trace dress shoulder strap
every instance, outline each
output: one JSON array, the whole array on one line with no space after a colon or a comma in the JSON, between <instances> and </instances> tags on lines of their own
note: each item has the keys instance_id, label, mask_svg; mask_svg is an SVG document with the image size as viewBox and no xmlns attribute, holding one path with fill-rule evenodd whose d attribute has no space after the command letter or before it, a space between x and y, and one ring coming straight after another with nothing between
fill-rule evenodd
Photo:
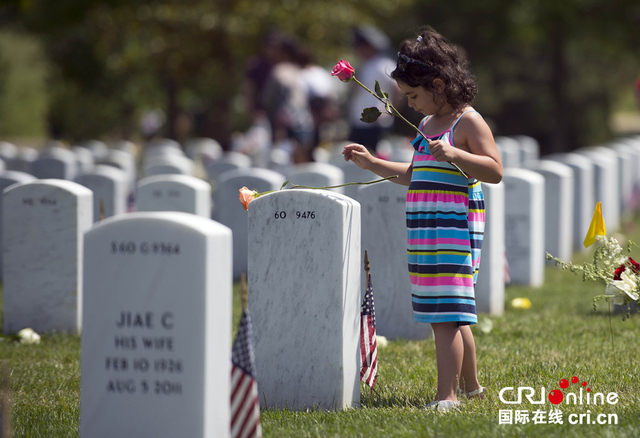
<instances>
[{"instance_id":1,"label":"dress shoulder strap","mask_svg":"<svg viewBox=\"0 0 640 438\"><path fill-rule=\"evenodd\" d=\"M427 116L423 118L419 125L419 129L422 130L423 130L424 126L429 118L431 116Z\"/></svg>"},{"instance_id":2,"label":"dress shoulder strap","mask_svg":"<svg viewBox=\"0 0 640 438\"><path fill-rule=\"evenodd\" d=\"M473 112L477 112L476 110L472 109L466 111L458 117L458 118L454 123L451 128L451 132L453 132L454 129L458 123L462 118L462 117L468 113Z\"/></svg>"}]
</instances>

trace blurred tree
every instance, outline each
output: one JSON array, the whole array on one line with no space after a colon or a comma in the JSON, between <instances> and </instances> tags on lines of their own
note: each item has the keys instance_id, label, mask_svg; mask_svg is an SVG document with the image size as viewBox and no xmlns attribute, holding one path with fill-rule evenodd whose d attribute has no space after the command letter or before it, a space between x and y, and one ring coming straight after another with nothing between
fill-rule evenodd
<instances>
[{"instance_id":1,"label":"blurred tree","mask_svg":"<svg viewBox=\"0 0 640 438\"><path fill-rule=\"evenodd\" d=\"M477 105L484 115L493 122L496 135L528 134L538 139L543 153L572 150L578 147L592 145L609 139L612 135L608 123L616 96L623 89L630 94L633 80L640 70L640 3L636 0L545 0L531 1L485 0L481 2L454 0L447 2L425 1L416 3L412 14L407 14L409 27L429 24L467 50L480 87Z\"/></svg>"},{"instance_id":2,"label":"blurred tree","mask_svg":"<svg viewBox=\"0 0 640 438\"><path fill-rule=\"evenodd\" d=\"M263 38L269 30L276 29L298 37L316 53L319 62L333 62L344 51L350 39L350 27L359 23L392 16L397 7L409 0L373 0L364 5L355 0L325 0L314 2L291 0L256 2L252 0L222 0L211 2L200 0L171 1L167 0L107 0L99 1L77 0L31 0L22 4L18 17L31 29L45 37L49 55L55 67L51 121L56 133L72 140L103 135L131 136L143 111L159 107L166 112L168 121L164 135L175 138L180 135L176 122L183 114L197 115L195 135L209 136L228 144L232 131L242 126L242 111L238 98L248 58L259 52Z\"/></svg>"},{"instance_id":3,"label":"blurred tree","mask_svg":"<svg viewBox=\"0 0 640 438\"><path fill-rule=\"evenodd\" d=\"M0 34L0 135L5 138L11 138L40 137L46 134L46 114L48 102L48 97L46 87L46 78L48 67L44 60L42 46L36 38L19 31L3 30Z\"/></svg>"}]
</instances>

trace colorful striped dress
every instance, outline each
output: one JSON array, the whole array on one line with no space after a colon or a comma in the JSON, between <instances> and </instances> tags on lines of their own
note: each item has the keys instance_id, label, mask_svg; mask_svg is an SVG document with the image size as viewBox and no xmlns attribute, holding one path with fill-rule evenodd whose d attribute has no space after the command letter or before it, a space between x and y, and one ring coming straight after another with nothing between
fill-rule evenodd
<instances>
[{"instance_id":1,"label":"colorful striped dress","mask_svg":"<svg viewBox=\"0 0 640 438\"><path fill-rule=\"evenodd\" d=\"M484 200L480 182L473 178L464 176L449 163L436 161L430 153L426 142L419 134L413 142L414 150L412 179L407 193L406 216L408 239L408 265L412 289L412 302L415 321L429 323L456 322L460 325L476 324L477 320L474 289L478 271L484 230ZM441 139L453 145L453 130L464 114L448 130L429 139ZM421 123L421 130L427 120L427 116Z\"/></svg>"}]
</instances>

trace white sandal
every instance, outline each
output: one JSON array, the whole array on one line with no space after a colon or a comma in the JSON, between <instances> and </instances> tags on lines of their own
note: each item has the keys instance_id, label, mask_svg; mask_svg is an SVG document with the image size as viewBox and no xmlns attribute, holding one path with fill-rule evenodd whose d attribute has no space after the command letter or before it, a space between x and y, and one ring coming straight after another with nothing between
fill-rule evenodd
<instances>
[{"instance_id":1,"label":"white sandal","mask_svg":"<svg viewBox=\"0 0 640 438\"><path fill-rule=\"evenodd\" d=\"M449 411L453 409L460 409L460 402L455 401L451 400L436 400L429 403L426 407L427 410L432 409L436 410L438 412L445 412Z\"/></svg>"},{"instance_id":2,"label":"white sandal","mask_svg":"<svg viewBox=\"0 0 640 438\"><path fill-rule=\"evenodd\" d=\"M463 390L463 394L468 398L472 398L477 397L483 395L486 388L485 388L481 386L479 388L473 391L468 391L470 392L464 391ZM485 397L480 397L483 398Z\"/></svg>"}]
</instances>

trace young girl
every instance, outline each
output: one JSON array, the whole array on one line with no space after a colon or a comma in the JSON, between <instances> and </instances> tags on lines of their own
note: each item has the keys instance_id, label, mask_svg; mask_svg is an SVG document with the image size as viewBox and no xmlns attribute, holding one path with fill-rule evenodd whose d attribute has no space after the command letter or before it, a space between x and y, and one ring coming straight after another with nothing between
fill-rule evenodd
<instances>
[{"instance_id":1,"label":"young girl","mask_svg":"<svg viewBox=\"0 0 640 438\"><path fill-rule=\"evenodd\" d=\"M362 144L348 144L343 151L344 158L383 177L398 175L394 182L409 186L406 207L408 238L408 263L412 289L414 320L431 324L434 333L438 378L438 396L427 406L443 411L459 407L457 396L458 383L464 395L484 397L484 388L478 383L475 346L470 324L477 323L474 288L479 265L484 226L484 202L480 182L497 183L502 180L502 163L490 129L482 117L470 106L477 91L476 83L467 70L467 60L460 50L428 26L416 39L406 40L401 44L396 67L391 76L408 99L409 106L426 116L418 126L430 142L419 135L413 140L414 155L412 163L389 162L372 156ZM468 177L460 173L451 163L455 163Z\"/></svg>"}]
</instances>

